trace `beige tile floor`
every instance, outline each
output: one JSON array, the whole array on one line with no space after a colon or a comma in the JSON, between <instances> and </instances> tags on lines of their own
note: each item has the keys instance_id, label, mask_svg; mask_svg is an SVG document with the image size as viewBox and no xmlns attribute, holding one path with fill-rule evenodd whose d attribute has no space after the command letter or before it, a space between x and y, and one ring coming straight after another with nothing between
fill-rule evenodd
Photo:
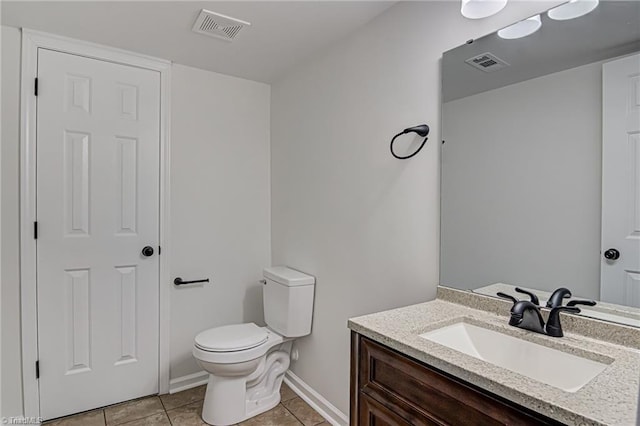
<instances>
[{"instance_id":1,"label":"beige tile floor","mask_svg":"<svg viewBox=\"0 0 640 426\"><path fill-rule=\"evenodd\" d=\"M207 425L200 418L205 391L205 385L174 394L148 397L126 402L96 410L58 419L44 423L48 426L110 426L115 425L138 426L194 426ZM271 410L241 423L244 426L303 426L330 425L321 416L291 390L284 382L281 389L281 403Z\"/></svg>"}]
</instances>

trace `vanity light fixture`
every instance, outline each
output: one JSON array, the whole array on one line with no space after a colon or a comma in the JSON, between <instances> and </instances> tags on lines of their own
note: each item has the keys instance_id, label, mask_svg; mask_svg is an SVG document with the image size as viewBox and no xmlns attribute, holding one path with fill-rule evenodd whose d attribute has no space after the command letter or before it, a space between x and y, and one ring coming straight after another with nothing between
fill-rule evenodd
<instances>
[{"instance_id":1,"label":"vanity light fixture","mask_svg":"<svg viewBox=\"0 0 640 426\"><path fill-rule=\"evenodd\" d=\"M547 14L551 19L560 21L574 19L586 15L595 9L599 4L599 0L570 0L569 2L556 7L548 11Z\"/></svg>"},{"instance_id":2,"label":"vanity light fixture","mask_svg":"<svg viewBox=\"0 0 640 426\"><path fill-rule=\"evenodd\" d=\"M479 19L488 17L497 13L503 9L506 5L508 0L461 0L461 14L465 17L471 19Z\"/></svg>"},{"instance_id":3,"label":"vanity light fixture","mask_svg":"<svg viewBox=\"0 0 640 426\"><path fill-rule=\"evenodd\" d=\"M497 32L498 36L504 39L516 39L528 36L539 30L542 24L540 15L536 15L529 18L518 22L514 24L502 29Z\"/></svg>"}]
</instances>

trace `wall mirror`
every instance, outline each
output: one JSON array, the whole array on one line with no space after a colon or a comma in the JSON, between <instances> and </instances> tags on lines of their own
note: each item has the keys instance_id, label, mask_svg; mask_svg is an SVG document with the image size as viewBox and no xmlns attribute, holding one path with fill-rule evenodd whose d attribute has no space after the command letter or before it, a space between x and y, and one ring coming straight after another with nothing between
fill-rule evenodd
<instances>
[{"instance_id":1,"label":"wall mirror","mask_svg":"<svg viewBox=\"0 0 640 426\"><path fill-rule=\"evenodd\" d=\"M562 286L571 290L574 298L598 300L596 307L584 306L581 314L640 327L640 2L579 0L573 3L598 4L588 14L571 19L553 9L509 28L472 41L444 53L442 63L441 270L441 285L493 295L499 290L524 299L527 295L515 293L516 286L537 292L543 304L551 292Z\"/></svg>"}]
</instances>

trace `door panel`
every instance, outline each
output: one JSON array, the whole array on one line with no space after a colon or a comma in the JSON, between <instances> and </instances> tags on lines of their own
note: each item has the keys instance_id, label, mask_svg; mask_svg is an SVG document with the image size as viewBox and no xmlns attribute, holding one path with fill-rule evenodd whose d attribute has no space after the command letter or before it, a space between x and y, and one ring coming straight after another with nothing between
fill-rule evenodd
<instances>
[{"instance_id":1,"label":"door panel","mask_svg":"<svg viewBox=\"0 0 640 426\"><path fill-rule=\"evenodd\" d=\"M37 244L38 347L40 363L40 398L41 414L46 420L158 392L159 266L158 256L145 257L140 254L145 245L157 247L159 239L159 155L160 77L158 72L44 49L40 49L38 55L39 94L37 100L37 213L39 233Z\"/></svg>"},{"instance_id":2,"label":"door panel","mask_svg":"<svg viewBox=\"0 0 640 426\"><path fill-rule=\"evenodd\" d=\"M603 188L602 211L602 253L611 248L617 249L620 254L618 259L602 259L601 276L601 300L630 306L640 307L640 54L624 58L603 64Z\"/></svg>"}]
</instances>

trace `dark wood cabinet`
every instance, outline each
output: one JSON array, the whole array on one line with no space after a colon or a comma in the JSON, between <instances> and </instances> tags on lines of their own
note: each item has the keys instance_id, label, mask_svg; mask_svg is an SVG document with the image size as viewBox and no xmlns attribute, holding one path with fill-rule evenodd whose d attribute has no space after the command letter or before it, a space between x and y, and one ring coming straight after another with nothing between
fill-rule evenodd
<instances>
[{"instance_id":1,"label":"dark wood cabinet","mask_svg":"<svg viewBox=\"0 0 640 426\"><path fill-rule=\"evenodd\" d=\"M556 425L560 423L477 388L472 385L404 355L352 331L351 350L351 393L350 422L352 426L385 425L409 425L413 426L432 425L519 425Z\"/></svg>"}]
</instances>

